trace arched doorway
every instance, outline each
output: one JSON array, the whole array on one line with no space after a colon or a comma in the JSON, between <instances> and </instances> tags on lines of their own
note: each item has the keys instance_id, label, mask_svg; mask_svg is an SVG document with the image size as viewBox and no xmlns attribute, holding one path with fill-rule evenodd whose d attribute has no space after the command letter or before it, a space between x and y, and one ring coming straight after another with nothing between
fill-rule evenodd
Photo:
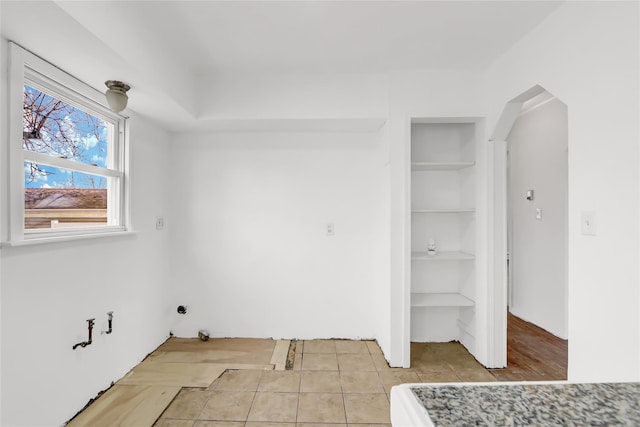
<instances>
[{"instance_id":1,"label":"arched doorway","mask_svg":"<svg viewBox=\"0 0 640 427\"><path fill-rule=\"evenodd\" d=\"M567 116L567 106L540 86L535 86L507 103L489 143L489 149L493 151L493 172L490 176L489 198L493 221L490 225L489 254L491 261L489 265L489 339L488 358L491 367L507 367L507 308L518 316L562 338L567 338Z\"/></svg>"}]
</instances>

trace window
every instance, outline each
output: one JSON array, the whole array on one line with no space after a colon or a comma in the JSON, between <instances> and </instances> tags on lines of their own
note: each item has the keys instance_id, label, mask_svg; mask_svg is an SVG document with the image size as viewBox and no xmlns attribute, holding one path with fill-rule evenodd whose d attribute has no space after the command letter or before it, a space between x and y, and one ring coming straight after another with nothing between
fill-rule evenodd
<instances>
[{"instance_id":1,"label":"window","mask_svg":"<svg viewBox=\"0 0 640 427\"><path fill-rule=\"evenodd\" d=\"M79 236L85 237L100 234L127 231L126 150L126 117L114 113L106 107L104 95L11 42L10 47L11 70L9 83L10 111L10 137L8 154L9 168L9 241L13 244Z\"/></svg>"}]
</instances>

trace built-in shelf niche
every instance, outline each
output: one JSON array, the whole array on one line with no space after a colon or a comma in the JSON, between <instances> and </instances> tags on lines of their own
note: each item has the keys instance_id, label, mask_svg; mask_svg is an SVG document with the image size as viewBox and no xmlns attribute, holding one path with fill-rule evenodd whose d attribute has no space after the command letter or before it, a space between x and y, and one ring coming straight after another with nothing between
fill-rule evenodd
<instances>
[{"instance_id":1,"label":"built-in shelf niche","mask_svg":"<svg viewBox=\"0 0 640 427\"><path fill-rule=\"evenodd\" d=\"M411 341L448 341L472 335L469 327L462 329L461 324L468 325L473 316L476 279L475 257L476 241L476 144L477 132L474 120L413 119L411 129L411 314ZM434 239L437 247L435 256L427 253L428 239Z\"/></svg>"}]
</instances>

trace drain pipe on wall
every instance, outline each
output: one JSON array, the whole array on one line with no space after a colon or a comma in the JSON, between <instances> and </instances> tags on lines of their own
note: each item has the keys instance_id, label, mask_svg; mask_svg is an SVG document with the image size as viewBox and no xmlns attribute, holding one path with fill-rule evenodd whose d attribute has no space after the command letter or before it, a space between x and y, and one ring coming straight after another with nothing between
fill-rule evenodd
<instances>
[{"instance_id":1,"label":"drain pipe on wall","mask_svg":"<svg viewBox=\"0 0 640 427\"><path fill-rule=\"evenodd\" d=\"M92 332L95 320L95 318L93 318L87 320L88 324L88 341L84 341L76 344L73 346L73 350L74 350L79 346L84 348L85 347L92 344Z\"/></svg>"}]
</instances>

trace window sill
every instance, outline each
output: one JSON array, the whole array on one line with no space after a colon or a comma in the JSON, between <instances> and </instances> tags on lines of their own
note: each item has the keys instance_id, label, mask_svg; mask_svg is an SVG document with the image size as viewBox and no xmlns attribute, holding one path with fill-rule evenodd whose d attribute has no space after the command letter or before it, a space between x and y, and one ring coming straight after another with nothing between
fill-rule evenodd
<instances>
[{"instance_id":1,"label":"window sill","mask_svg":"<svg viewBox=\"0 0 640 427\"><path fill-rule=\"evenodd\" d=\"M16 247L38 245L63 242L101 238L116 237L129 236L133 236L138 233L135 231L114 231L112 232L101 232L88 234L84 234L60 236L56 236L33 238L21 240L2 242L0 247Z\"/></svg>"}]
</instances>

